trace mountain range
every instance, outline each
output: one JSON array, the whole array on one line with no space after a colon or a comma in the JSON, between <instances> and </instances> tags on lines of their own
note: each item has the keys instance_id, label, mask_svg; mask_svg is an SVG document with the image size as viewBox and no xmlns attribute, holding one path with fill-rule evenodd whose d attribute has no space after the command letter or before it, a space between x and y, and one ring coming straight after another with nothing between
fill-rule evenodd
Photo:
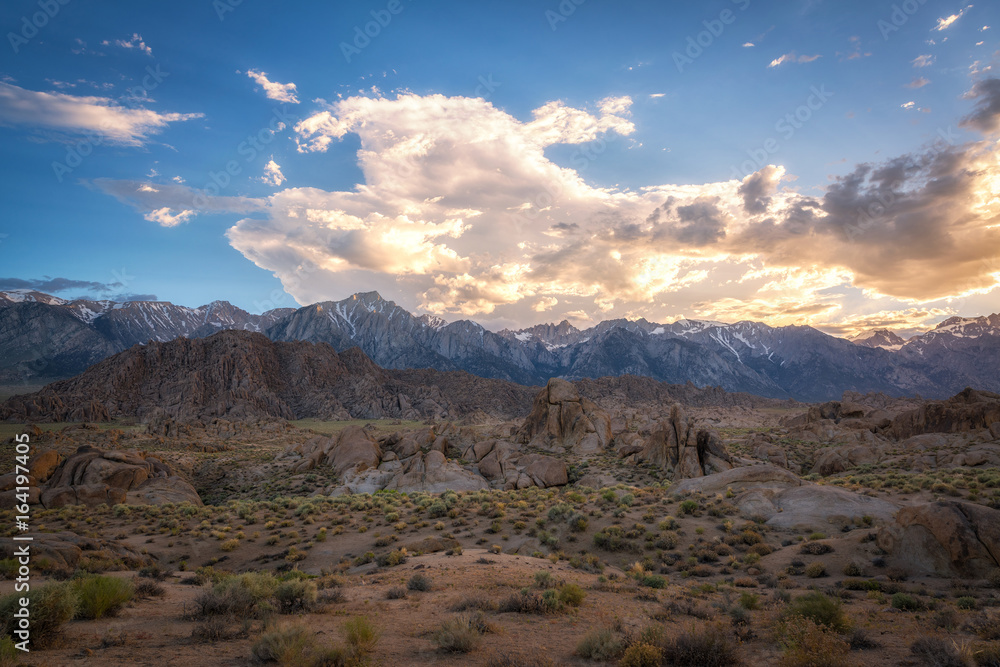
<instances>
[{"instance_id":1,"label":"mountain range","mask_svg":"<svg viewBox=\"0 0 1000 667\"><path fill-rule=\"evenodd\" d=\"M381 368L456 371L528 385L541 385L554 376L572 379L627 375L646 376L665 383L710 386L768 397L815 401L838 399L845 390L945 398L968 386L1000 392L1000 315L947 319L928 332L905 340L888 330L872 330L850 340L832 336L808 326L773 327L757 322L726 323L683 319L669 324L635 320L608 320L582 331L566 321L518 330L490 331L470 320L447 322L429 315L416 316L374 292L359 293L340 301L328 301L296 309L275 309L256 316L221 300L194 309L165 302L68 301L36 291L0 292L0 383L42 383L75 375L100 360L140 343L207 336L222 330L237 329L262 333L274 341L326 342L339 352L358 346Z\"/></svg>"}]
</instances>

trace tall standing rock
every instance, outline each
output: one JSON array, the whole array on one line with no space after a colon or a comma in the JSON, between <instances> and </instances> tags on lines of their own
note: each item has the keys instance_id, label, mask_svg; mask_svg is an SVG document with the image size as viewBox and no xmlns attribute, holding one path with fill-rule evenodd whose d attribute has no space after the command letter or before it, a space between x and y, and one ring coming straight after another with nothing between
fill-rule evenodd
<instances>
[{"instance_id":1,"label":"tall standing rock","mask_svg":"<svg viewBox=\"0 0 1000 667\"><path fill-rule=\"evenodd\" d=\"M594 454L602 451L610 444L612 437L610 416L590 400L580 396L574 384L558 378L551 378L546 387L539 392L534 401L532 410L517 433L517 441L542 448L555 450L561 448L576 454Z\"/></svg>"},{"instance_id":2,"label":"tall standing rock","mask_svg":"<svg viewBox=\"0 0 1000 667\"><path fill-rule=\"evenodd\" d=\"M648 439L643 450L636 455L637 460L661 467L668 473L672 473L677 480L697 477L732 469L732 461L722 442L714 431L705 429L697 429L687 419L679 406L673 405L669 419L663 420Z\"/></svg>"}]
</instances>

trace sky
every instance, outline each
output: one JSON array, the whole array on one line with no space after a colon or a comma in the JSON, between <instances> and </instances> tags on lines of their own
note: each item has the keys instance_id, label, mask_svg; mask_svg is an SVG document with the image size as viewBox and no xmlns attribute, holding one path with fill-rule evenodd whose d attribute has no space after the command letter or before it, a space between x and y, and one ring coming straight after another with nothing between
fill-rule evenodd
<instances>
[{"instance_id":1,"label":"sky","mask_svg":"<svg viewBox=\"0 0 1000 667\"><path fill-rule=\"evenodd\" d=\"M907 336L952 316L1000 312L1000 6L993 2L829 0L604 3L593 0L482 3L406 0L268 3L234 0L97 4L80 0L15 0L0 6L0 168L4 213L0 222L0 289L38 289L66 298L157 299L192 306L225 299L252 312L305 305L374 290L413 312L513 329L566 319L581 328L613 317L668 322L681 318L810 325L841 336L883 326Z\"/></svg>"}]
</instances>

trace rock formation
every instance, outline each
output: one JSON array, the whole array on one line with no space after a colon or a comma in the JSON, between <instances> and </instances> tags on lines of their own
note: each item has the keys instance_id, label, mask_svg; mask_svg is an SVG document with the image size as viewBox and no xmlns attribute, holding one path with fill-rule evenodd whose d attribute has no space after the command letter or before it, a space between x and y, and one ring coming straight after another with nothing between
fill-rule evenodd
<instances>
[{"instance_id":1,"label":"rock formation","mask_svg":"<svg viewBox=\"0 0 1000 667\"><path fill-rule=\"evenodd\" d=\"M578 454L593 454L601 452L610 444L612 437L610 416L590 400L581 396L573 384L558 378L551 378L544 389L537 394L531 412L517 433L518 442L529 443L533 446L554 451L566 451Z\"/></svg>"},{"instance_id":2,"label":"rock formation","mask_svg":"<svg viewBox=\"0 0 1000 667\"><path fill-rule=\"evenodd\" d=\"M58 508L66 505L81 504L91 506L103 504L158 504L186 502L201 506L202 501L193 487L187 482L174 474L170 467L156 457L132 451L102 451L89 446L83 446L56 468L47 482L41 487L40 502L45 508Z\"/></svg>"},{"instance_id":3,"label":"rock formation","mask_svg":"<svg viewBox=\"0 0 1000 667\"><path fill-rule=\"evenodd\" d=\"M906 507L899 510L894 522L883 527L877 535L877 545L889 553L893 563L912 573L931 573L942 576L959 576L967 578L985 577L1000 567L1000 511L971 503L956 501L942 501L933 503Z\"/></svg>"},{"instance_id":4,"label":"rock formation","mask_svg":"<svg viewBox=\"0 0 1000 667\"><path fill-rule=\"evenodd\" d=\"M976 431L984 431L984 436L993 439L1000 438L1000 395L991 392L966 389L945 401L929 401L915 409L901 413L885 429L885 434L896 439L903 439L926 433L952 433Z\"/></svg>"},{"instance_id":5,"label":"rock formation","mask_svg":"<svg viewBox=\"0 0 1000 667\"><path fill-rule=\"evenodd\" d=\"M636 456L636 460L661 467L666 473L672 473L675 480L697 477L732 469L732 460L715 431L697 428L687 420L680 406L674 405L671 410L670 417L659 424L657 428L647 440L643 449Z\"/></svg>"}]
</instances>

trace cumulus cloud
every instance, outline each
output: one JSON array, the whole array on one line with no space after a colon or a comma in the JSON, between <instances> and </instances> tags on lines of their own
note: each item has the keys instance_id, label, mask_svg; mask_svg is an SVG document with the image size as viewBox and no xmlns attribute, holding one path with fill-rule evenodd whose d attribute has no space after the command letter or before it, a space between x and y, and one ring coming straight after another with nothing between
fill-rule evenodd
<instances>
[{"instance_id":1,"label":"cumulus cloud","mask_svg":"<svg viewBox=\"0 0 1000 667\"><path fill-rule=\"evenodd\" d=\"M265 166L264 171L264 175L260 178L263 183L277 187L282 185L286 180L281 170L280 166L276 163L272 157Z\"/></svg>"},{"instance_id":2,"label":"cumulus cloud","mask_svg":"<svg viewBox=\"0 0 1000 667\"><path fill-rule=\"evenodd\" d=\"M995 195L1000 177L1000 146L986 139L962 145L942 144L877 163L857 165L818 195L800 194L784 184L792 179L781 166L769 165L743 179L687 185L652 185L638 190L598 187L583 180L580 170L594 151L632 133L629 98L608 98L587 110L552 101L521 120L482 99L404 94L394 98L346 97L294 126L300 152L330 152L350 132L361 140L357 158L364 181L349 191L292 186L261 200L219 196L207 198L204 208L193 207L191 187L144 181L95 181L93 185L129 203L161 224L191 212L237 210L250 214L227 231L231 245L260 267L273 273L298 303L307 304L374 289L414 310L525 324L564 318L579 322L640 312L651 320L670 312L713 319L853 326L847 304L876 303L886 312L942 307L932 302L988 292L998 285L1000 272L987 270L986 259L1000 255L1000 204ZM975 106L967 125L985 131L995 127L1000 111L993 104L993 85L982 81L968 93ZM545 154L555 144L570 144L570 155L562 165Z\"/></svg>"},{"instance_id":3,"label":"cumulus cloud","mask_svg":"<svg viewBox=\"0 0 1000 667\"><path fill-rule=\"evenodd\" d=\"M151 135L157 134L167 128L169 124L203 117L202 113L161 113L148 109L117 106L110 98L31 91L6 82L0 82L0 124L8 126L19 126L45 129L76 134L96 134L111 143L134 146L144 145Z\"/></svg>"},{"instance_id":4,"label":"cumulus cloud","mask_svg":"<svg viewBox=\"0 0 1000 667\"><path fill-rule=\"evenodd\" d=\"M292 83L284 84L270 81L265 73L261 71L252 69L247 72L248 77L254 80L264 91L267 98L273 100L286 103L295 104L299 103L296 93L296 84Z\"/></svg>"},{"instance_id":5,"label":"cumulus cloud","mask_svg":"<svg viewBox=\"0 0 1000 667\"><path fill-rule=\"evenodd\" d=\"M942 147L856 168L834 181L823 196L805 196L783 187L784 168L769 165L740 181L647 187L638 192L592 187L574 169L554 164L543 152L551 144L610 140L632 131L625 101L602 101L597 114L551 102L523 122L479 99L402 95L396 99L348 98L295 126L300 151L326 151L350 131L360 136L359 160L365 183L346 193L298 187L271 196L264 219L244 219L229 231L231 244L260 266L274 272L296 299L305 304L378 285L408 305L436 313L530 319L639 310L650 313L680 304L692 315L717 319L759 319L775 323L801 322L828 323L841 316L846 289L903 304L949 298L996 286L996 277L981 270L983 259L1000 253L994 181L1000 177L997 146L988 142ZM980 103L970 121L983 128L997 119L986 84L969 93ZM725 284L727 299L707 298Z\"/></svg>"},{"instance_id":6,"label":"cumulus cloud","mask_svg":"<svg viewBox=\"0 0 1000 667\"><path fill-rule=\"evenodd\" d=\"M169 207L163 207L149 212L144 215L145 220L157 223L165 227L173 227L181 224L185 222L195 215L195 211L191 210L181 210L175 213Z\"/></svg>"},{"instance_id":7,"label":"cumulus cloud","mask_svg":"<svg viewBox=\"0 0 1000 667\"><path fill-rule=\"evenodd\" d=\"M926 67L932 65L935 59L933 55L926 54L917 56L912 62L913 67L917 68Z\"/></svg>"}]
</instances>

